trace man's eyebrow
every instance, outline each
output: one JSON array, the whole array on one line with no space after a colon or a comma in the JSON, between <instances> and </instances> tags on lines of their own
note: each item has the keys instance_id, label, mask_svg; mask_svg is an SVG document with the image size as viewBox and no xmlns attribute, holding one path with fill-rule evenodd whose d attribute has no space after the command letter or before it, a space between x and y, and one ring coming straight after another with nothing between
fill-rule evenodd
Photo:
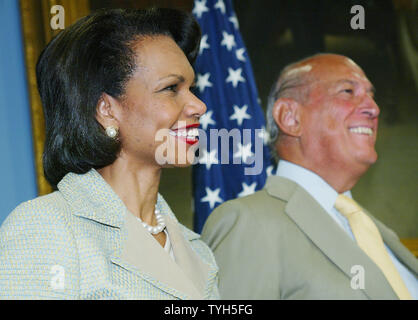
<instances>
[{"instance_id":1,"label":"man's eyebrow","mask_svg":"<svg viewBox=\"0 0 418 320\"><path fill-rule=\"evenodd\" d=\"M345 83L348 83L352 85L356 85L357 83L358 82L348 79L340 79L342 80L338 80L336 83L337 85Z\"/></svg>"},{"instance_id":2,"label":"man's eyebrow","mask_svg":"<svg viewBox=\"0 0 418 320\"><path fill-rule=\"evenodd\" d=\"M354 85L358 84L358 81L347 79L342 79L337 81L337 85L341 84L342 83L348 83L352 85ZM375 87L370 82L370 86L368 90L366 91L371 92L374 94L376 91Z\"/></svg>"}]
</instances>

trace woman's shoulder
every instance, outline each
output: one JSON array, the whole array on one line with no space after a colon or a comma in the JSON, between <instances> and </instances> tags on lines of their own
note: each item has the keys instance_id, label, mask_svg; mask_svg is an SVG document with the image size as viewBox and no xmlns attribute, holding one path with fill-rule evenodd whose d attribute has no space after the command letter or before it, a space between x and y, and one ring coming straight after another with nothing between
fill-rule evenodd
<instances>
[{"instance_id":1,"label":"woman's shoulder","mask_svg":"<svg viewBox=\"0 0 418 320\"><path fill-rule=\"evenodd\" d=\"M79 273L77 248L75 240L68 223L70 215L65 201L57 191L53 193L22 203L7 217L0 229L0 299L5 298L9 299L72 298L76 296L76 290ZM52 282L56 273L61 270L65 273L65 290L56 290Z\"/></svg>"},{"instance_id":2,"label":"woman's shoulder","mask_svg":"<svg viewBox=\"0 0 418 320\"><path fill-rule=\"evenodd\" d=\"M62 196L60 192L56 191L49 194L45 195L23 202L16 207L9 215L6 219L6 221L10 219L14 220L17 219L19 220L23 218L26 219L31 216L35 216L39 218L47 218L48 216L48 221L55 216L61 215L68 210L68 206L66 202Z\"/></svg>"},{"instance_id":3,"label":"woman's shoulder","mask_svg":"<svg viewBox=\"0 0 418 320\"><path fill-rule=\"evenodd\" d=\"M39 229L48 229L49 226L54 226L55 228L64 227L69 216L70 211L68 205L58 190L55 192L21 203L7 216L0 229L0 233L11 232L29 232L30 229L33 232Z\"/></svg>"}]
</instances>

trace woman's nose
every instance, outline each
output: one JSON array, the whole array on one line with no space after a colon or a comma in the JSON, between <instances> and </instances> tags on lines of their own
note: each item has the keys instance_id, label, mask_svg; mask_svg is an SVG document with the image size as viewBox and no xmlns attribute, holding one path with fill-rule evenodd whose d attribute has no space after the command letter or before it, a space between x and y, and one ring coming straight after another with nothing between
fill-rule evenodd
<instances>
[{"instance_id":1,"label":"woman's nose","mask_svg":"<svg viewBox=\"0 0 418 320\"><path fill-rule=\"evenodd\" d=\"M186 110L187 116L194 116L199 118L206 112L207 108L204 102L202 101L196 96L192 93L191 94L189 100L186 106Z\"/></svg>"}]
</instances>

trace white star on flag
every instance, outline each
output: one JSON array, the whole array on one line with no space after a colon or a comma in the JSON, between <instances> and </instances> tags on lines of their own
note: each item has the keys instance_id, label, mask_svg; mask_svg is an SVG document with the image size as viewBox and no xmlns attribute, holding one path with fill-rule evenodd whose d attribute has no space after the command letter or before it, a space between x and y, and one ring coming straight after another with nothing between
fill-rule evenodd
<instances>
[{"instance_id":1,"label":"white star on flag","mask_svg":"<svg viewBox=\"0 0 418 320\"><path fill-rule=\"evenodd\" d=\"M246 60L245 56L244 58L245 49L243 48L239 48L241 49L237 49L235 53L236 54L236 58L241 61L245 62Z\"/></svg>"},{"instance_id":2,"label":"white star on flag","mask_svg":"<svg viewBox=\"0 0 418 320\"><path fill-rule=\"evenodd\" d=\"M225 31L223 31L222 34L223 34L223 38L221 42L221 46L226 46L228 51L231 51L232 47L236 46L235 39L233 34L229 34Z\"/></svg>"},{"instance_id":3,"label":"white star on flag","mask_svg":"<svg viewBox=\"0 0 418 320\"><path fill-rule=\"evenodd\" d=\"M225 14L225 5L223 0L218 0L214 7L221 10L222 14Z\"/></svg>"},{"instance_id":4,"label":"white star on flag","mask_svg":"<svg viewBox=\"0 0 418 320\"><path fill-rule=\"evenodd\" d=\"M237 15L235 15L231 16L228 20L232 23L233 23L234 26L237 31L239 29L239 25L238 20L236 16Z\"/></svg>"},{"instance_id":5,"label":"white star on flag","mask_svg":"<svg viewBox=\"0 0 418 320\"><path fill-rule=\"evenodd\" d=\"M242 184L243 189L238 195L238 197L242 197L250 195L254 193L255 193L255 189L257 185L257 183L255 182L248 186L244 181Z\"/></svg>"},{"instance_id":6,"label":"white star on flag","mask_svg":"<svg viewBox=\"0 0 418 320\"><path fill-rule=\"evenodd\" d=\"M209 124L210 125L215 125L216 123L212 118L213 111L211 110L201 116L199 121L202 126L203 129L206 130Z\"/></svg>"},{"instance_id":7,"label":"white star on flag","mask_svg":"<svg viewBox=\"0 0 418 320\"><path fill-rule=\"evenodd\" d=\"M203 13L209 11L209 10L206 6L206 0L200 0L202 1L196 0L195 3L194 9L192 11L193 15L194 14L200 19Z\"/></svg>"},{"instance_id":8,"label":"white star on flag","mask_svg":"<svg viewBox=\"0 0 418 320\"><path fill-rule=\"evenodd\" d=\"M270 137L269 133L266 130L264 126L263 126L261 131L258 134L258 138L259 138L263 140L263 144L266 145L269 143Z\"/></svg>"},{"instance_id":9,"label":"white star on flag","mask_svg":"<svg viewBox=\"0 0 418 320\"><path fill-rule=\"evenodd\" d=\"M248 107L249 106L245 105L240 108L236 105L234 105L233 108L234 108L234 112L233 115L231 115L229 119L232 120L236 120L238 124L238 126L241 126L245 118L246 119L251 119L251 117L246 111Z\"/></svg>"},{"instance_id":10,"label":"white star on flag","mask_svg":"<svg viewBox=\"0 0 418 320\"><path fill-rule=\"evenodd\" d=\"M209 81L210 73L208 72L204 74L203 75L198 73L197 78L196 85L199 89L201 93L203 92L206 87L212 87L212 83Z\"/></svg>"},{"instance_id":11,"label":"white star on flag","mask_svg":"<svg viewBox=\"0 0 418 320\"><path fill-rule=\"evenodd\" d=\"M273 173L273 169L274 169L273 165L269 165L271 166L268 166L266 170L267 176L271 176Z\"/></svg>"},{"instance_id":12,"label":"white star on flag","mask_svg":"<svg viewBox=\"0 0 418 320\"><path fill-rule=\"evenodd\" d=\"M205 49L209 49L210 47L211 46L207 43L208 35L206 34L202 36L199 49L199 56L203 51Z\"/></svg>"},{"instance_id":13,"label":"white star on flag","mask_svg":"<svg viewBox=\"0 0 418 320\"><path fill-rule=\"evenodd\" d=\"M236 88L239 82L245 82L245 80L242 76L241 74L242 72L242 68L239 68L235 70L231 68L228 68L228 72L229 74L226 80L227 84L228 82L232 82L233 87Z\"/></svg>"},{"instance_id":14,"label":"white star on flag","mask_svg":"<svg viewBox=\"0 0 418 320\"><path fill-rule=\"evenodd\" d=\"M245 164L246 163L248 158L253 156L254 154L251 150L252 146L252 143L251 142L246 145L243 146L240 142L238 145L238 149L236 153L234 153L233 157L236 158L241 157L241 158Z\"/></svg>"},{"instance_id":15,"label":"white star on flag","mask_svg":"<svg viewBox=\"0 0 418 320\"><path fill-rule=\"evenodd\" d=\"M209 152L205 149L202 149L203 153L201 157L199 157L199 162L200 164L204 164L206 165L206 169L208 170L210 169L212 164L219 164L219 162L217 156L217 151L218 150L214 149Z\"/></svg>"},{"instance_id":16,"label":"white star on flag","mask_svg":"<svg viewBox=\"0 0 418 320\"><path fill-rule=\"evenodd\" d=\"M200 202L209 202L209 205L212 210L217 202L222 203L223 201L223 199L219 197L220 188L214 189L216 190L211 190L211 189L207 187L205 188L206 192L206 196L200 200L202 201Z\"/></svg>"}]
</instances>

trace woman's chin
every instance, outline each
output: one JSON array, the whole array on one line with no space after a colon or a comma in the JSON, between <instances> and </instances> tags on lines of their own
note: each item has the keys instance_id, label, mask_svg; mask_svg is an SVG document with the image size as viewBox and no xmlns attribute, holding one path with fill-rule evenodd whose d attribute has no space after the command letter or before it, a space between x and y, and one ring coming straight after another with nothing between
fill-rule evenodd
<instances>
[{"instance_id":1,"label":"woman's chin","mask_svg":"<svg viewBox=\"0 0 418 320\"><path fill-rule=\"evenodd\" d=\"M174 165L174 167L179 168L183 168L188 167L192 165L192 163L187 163L185 164L178 164Z\"/></svg>"},{"instance_id":2,"label":"woman's chin","mask_svg":"<svg viewBox=\"0 0 418 320\"><path fill-rule=\"evenodd\" d=\"M196 158L194 154L193 155L186 157L182 157L170 159L169 161L166 161L166 163L162 164L161 165L162 168L183 168L188 167L194 164L195 164L195 160Z\"/></svg>"},{"instance_id":3,"label":"woman's chin","mask_svg":"<svg viewBox=\"0 0 418 320\"><path fill-rule=\"evenodd\" d=\"M169 164L165 167L179 168L183 168L188 167L194 164L194 158L195 160L194 156L193 159L187 159L185 162L184 159L177 159L171 164Z\"/></svg>"}]
</instances>

